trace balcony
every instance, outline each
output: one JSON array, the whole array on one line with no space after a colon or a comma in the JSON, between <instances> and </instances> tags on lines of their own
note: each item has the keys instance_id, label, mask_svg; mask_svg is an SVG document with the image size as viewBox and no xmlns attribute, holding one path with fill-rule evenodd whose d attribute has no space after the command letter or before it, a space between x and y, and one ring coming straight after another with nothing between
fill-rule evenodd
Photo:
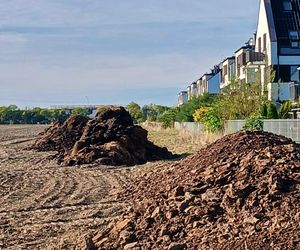
<instances>
[{"instance_id":1,"label":"balcony","mask_svg":"<svg viewBox=\"0 0 300 250\"><path fill-rule=\"evenodd\" d=\"M263 62L265 58L265 55L262 53L261 52L247 51L246 54L246 63L261 62Z\"/></svg>"}]
</instances>

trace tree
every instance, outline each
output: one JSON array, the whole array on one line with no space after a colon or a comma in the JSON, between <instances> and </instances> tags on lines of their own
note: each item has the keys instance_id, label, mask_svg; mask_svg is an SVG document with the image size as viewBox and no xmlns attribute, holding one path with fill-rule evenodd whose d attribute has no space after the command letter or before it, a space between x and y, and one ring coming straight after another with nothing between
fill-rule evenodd
<instances>
[{"instance_id":1,"label":"tree","mask_svg":"<svg viewBox=\"0 0 300 250\"><path fill-rule=\"evenodd\" d=\"M133 102L130 103L126 106L128 107L126 107L131 116L132 116L134 123L139 123L143 121L143 116L141 108L137 103Z\"/></svg>"},{"instance_id":2,"label":"tree","mask_svg":"<svg viewBox=\"0 0 300 250\"><path fill-rule=\"evenodd\" d=\"M222 120L219 115L218 108L214 105L210 107L203 107L195 111L194 115L194 120L203 124L205 128L206 131L211 132L213 133L218 131L223 127L223 123Z\"/></svg>"},{"instance_id":3,"label":"tree","mask_svg":"<svg viewBox=\"0 0 300 250\"><path fill-rule=\"evenodd\" d=\"M216 104L219 112L219 116L224 120L245 119L250 116L254 113L258 112L262 107L266 99L265 95L261 95L261 91L262 85L259 83L253 83L249 84L237 82L238 81L233 81L229 86L224 89L224 93L220 96Z\"/></svg>"},{"instance_id":4,"label":"tree","mask_svg":"<svg viewBox=\"0 0 300 250\"><path fill-rule=\"evenodd\" d=\"M86 108L75 107L74 110L73 108L71 113L72 115L76 115L87 116L88 114L88 112Z\"/></svg>"},{"instance_id":5,"label":"tree","mask_svg":"<svg viewBox=\"0 0 300 250\"><path fill-rule=\"evenodd\" d=\"M194 112L198 109L202 107L206 107L209 106L215 102L217 98L217 95L213 95L208 93L205 93L204 95L197 97L195 97L190 100L186 103L179 107L178 111L176 115L176 121L181 122L191 122L194 120L193 117Z\"/></svg>"},{"instance_id":6,"label":"tree","mask_svg":"<svg viewBox=\"0 0 300 250\"><path fill-rule=\"evenodd\" d=\"M154 104L150 104L148 105L144 105L142 108L143 121L147 121L145 120L152 122L157 121L158 117L160 116L166 111L170 109L169 107Z\"/></svg>"},{"instance_id":7,"label":"tree","mask_svg":"<svg viewBox=\"0 0 300 250\"><path fill-rule=\"evenodd\" d=\"M176 109L170 109L166 111L158 118L158 121L162 123L162 127L164 128L173 127L175 120L176 114L176 112L177 114Z\"/></svg>"}]
</instances>

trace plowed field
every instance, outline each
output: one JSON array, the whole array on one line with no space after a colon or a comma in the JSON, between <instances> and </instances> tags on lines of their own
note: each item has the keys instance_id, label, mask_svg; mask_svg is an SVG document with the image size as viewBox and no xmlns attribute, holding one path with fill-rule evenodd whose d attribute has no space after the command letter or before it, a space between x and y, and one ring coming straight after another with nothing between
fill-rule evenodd
<instances>
[{"instance_id":1,"label":"plowed field","mask_svg":"<svg viewBox=\"0 0 300 250\"><path fill-rule=\"evenodd\" d=\"M40 132L46 128L42 126L0 126L0 249L56 249L60 247L69 248L76 244L76 237L96 228L100 228L108 223L111 218L117 217L125 206L116 200L116 194L130 175L130 169L122 168L111 168L100 166L87 166L78 168L58 166L51 158L55 153L43 153L25 150L36 136Z\"/></svg>"}]
</instances>

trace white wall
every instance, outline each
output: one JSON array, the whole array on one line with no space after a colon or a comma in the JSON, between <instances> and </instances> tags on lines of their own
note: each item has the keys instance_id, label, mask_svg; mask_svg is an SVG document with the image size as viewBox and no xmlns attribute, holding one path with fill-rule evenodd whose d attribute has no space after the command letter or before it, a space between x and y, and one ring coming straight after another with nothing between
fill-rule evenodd
<instances>
[{"instance_id":1,"label":"white wall","mask_svg":"<svg viewBox=\"0 0 300 250\"><path fill-rule=\"evenodd\" d=\"M267 50L266 52L268 60L268 65L276 65L277 63L277 42L275 42L275 41L271 43L271 39L270 34L268 22L264 0L261 0L260 6L258 23L256 41L256 46L255 51L258 52L258 41L260 37L261 39L261 47L263 51L263 38L264 34L267 34L266 39L266 44Z\"/></svg>"},{"instance_id":2,"label":"white wall","mask_svg":"<svg viewBox=\"0 0 300 250\"><path fill-rule=\"evenodd\" d=\"M238 62L238 57L244 53L244 49L239 50L236 54L235 52L235 75L238 76L238 68L237 64ZM246 78L245 71L243 66L240 67L240 72L239 72L240 74L238 78L238 79L243 80Z\"/></svg>"}]
</instances>

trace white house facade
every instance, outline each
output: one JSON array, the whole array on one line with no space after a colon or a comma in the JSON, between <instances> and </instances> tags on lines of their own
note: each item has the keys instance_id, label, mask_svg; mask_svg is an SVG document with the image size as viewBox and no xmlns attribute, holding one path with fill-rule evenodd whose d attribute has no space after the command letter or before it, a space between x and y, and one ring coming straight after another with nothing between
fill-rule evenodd
<instances>
[{"instance_id":1,"label":"white house facade","mask_svg":"<svg viewBox=\"0 0 300 250\"><path fill-rule=\"evenodd\" d=\"M258 24L257 30L255 51L264 53L266 56L266 67L273 70L275 73L275 78L272 82L268 83L268 93L269 99L280 102L291 99L296 100L299 95L299 80L300 52L300 0L261 0L260 5Z\"/></svg>"}]
</instances>

